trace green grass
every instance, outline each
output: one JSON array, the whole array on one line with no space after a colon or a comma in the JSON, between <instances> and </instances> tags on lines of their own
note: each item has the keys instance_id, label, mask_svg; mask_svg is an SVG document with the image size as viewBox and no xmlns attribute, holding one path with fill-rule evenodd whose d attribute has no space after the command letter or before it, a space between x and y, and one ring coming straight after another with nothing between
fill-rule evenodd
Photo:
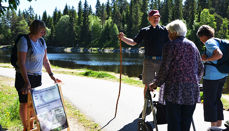
<instances>
[{"instance_id":1,"label":"green grass","mask_svg":"<svg viewBox=\"0 0 229 131\"><path fill-rule=\"evenodd\" d=\"M95 71L87 69L76 69L62 68L57 66L53 66L52 64L52 69L54 73L67 74L71 75L82 76L96 78L108 80L114 81L118 82L119 80L119 75L120 74L106 71ZM122 83L123 83L139 87L144 87L144 85L143 85L141 80L140 80L136 77L129 77L125 75L122 74ZM1 63L0 65L1 67Z\"/></svg>"},{"instance_id":2,"label":"green grass","mask_svg":"<svg viewBox=\"0 0 229 131\"><path fill-rule=\"evenodd\" d=\"M13 68L13 66L9 63L0 63L0 67L7 68Z\"/></svg>"},{"instance_id":3,"label":"green grass","mask_svg":"<svg viewBox=\"0 0 229 131\"><path fill-rule=\"evenodd\" d=\"M229 110L229 100L222 98L221 99L225 110Z\"/></svg>"},{"instance_id":4,"label":"green grass","mask_svg":"<svg viewBox=\"0 0 229 131\"><path fill-rule=\"evenodd\" d=\"M223 104L225 110L229 110L229 100L224 98L221 98L221 100ZM203 104L203 92L201 90L200 95L201 101Z\"/></svg>"},{"instance_id":5,"label":"green grass","mask_svg":"<svg viewBox=\"0 0 229 131\"><path fill-rule=\"evenodd\" d=\"M20 120L19 115L19 104L18 95L16 90L13 86L14 82L14 79L0 76L0 102L1 100L0 107L0 126L1 124L4 129L7 129L11 131L19 131L23 130L23 127ZM76 120L88 130L97 130L100 128L98 124L86 118L87 117L83 114L70 103L68 101L64 100L65 107L67 115L67 117L71 117Z\"/></svg>"},{"instance_id":6,"label":"green grass","mask_svg":"<svg viewBox=\"0 0 229 131\"><path fill-rule=\"evenodd\" d=\"M64 104L66 108L67 116L67 117L71 117L76 119L85 127L92 131L98 130L100 127L98 124L92 121L87 119L85 115L83 114L70 103L68 101L64 100Z\"/></svg>"},{"instance_id":7,"label":"green grass","mask_svg":"<svg viewBox=\"0 0 229 131\"><path fill-rule=\"evenodd\" d=\"M1 124L3 128L5 128L9 130L23 130L19 116L19 111L18 113L19 105L17 93L15 88L14 88L10 85L13 80L13 79L2 77L0 77L0 102L1 100L0 107L0 124Z\"/></svg>"},{"instance_id":8,"label":"green grass","mask_svg":"<svg viewBox=\"0 0 229 131\"><path fill-rule=\"evenodd\" d=\"M86 71L79 73L81 75L91 77L98 78L102 78L115 79L116 77L108 73L100 71L95 71L90 70Z\"/></svg>"}]
</instances>

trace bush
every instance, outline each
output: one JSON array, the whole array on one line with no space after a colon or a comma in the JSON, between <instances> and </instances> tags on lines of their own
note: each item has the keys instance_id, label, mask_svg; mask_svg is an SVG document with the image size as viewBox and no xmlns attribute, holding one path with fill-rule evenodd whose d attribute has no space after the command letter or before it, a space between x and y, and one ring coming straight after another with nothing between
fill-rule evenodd
<instances>
[{"instance_id":1,"label":"bush","mask_svg":"<svg viewBox=\"0 0 229 131\"><path fill-rule=\"evenodd\" d=\"M96 71L95 71L90 70L86 71L82 73L81 74L81 75L86 76L98 78L114 78L116 77L112 75L104 72Z\"/></svg>"}]
</instances>

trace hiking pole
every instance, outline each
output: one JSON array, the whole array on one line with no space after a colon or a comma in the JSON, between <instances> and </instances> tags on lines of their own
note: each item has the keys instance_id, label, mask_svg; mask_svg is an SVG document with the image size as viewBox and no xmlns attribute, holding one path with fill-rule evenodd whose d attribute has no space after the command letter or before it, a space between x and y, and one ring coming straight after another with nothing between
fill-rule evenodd
<instances>
[{"instance_id":1,"label":"hiking pole","mask_svg":"<svg viewBox=\"0 0 229 131\"><path fill-rule=\"evenodd\" d=\"M120 73L119 86L119 90L117 99L116 103L115 114L113 118L105 125L99 130L101 130L106 127L106 126L110 124L110 122L114 120L116 118L118 107L119 100L121 91L121 86L122 72L122 45L121 38L119 38L120 46Z\"/></svg>"}]
</instances>

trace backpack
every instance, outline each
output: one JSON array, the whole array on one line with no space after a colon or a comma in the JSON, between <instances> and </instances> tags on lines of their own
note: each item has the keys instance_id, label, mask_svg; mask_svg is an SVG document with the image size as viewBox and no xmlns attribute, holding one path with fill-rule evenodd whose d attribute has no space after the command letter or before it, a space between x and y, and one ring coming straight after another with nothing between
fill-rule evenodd
<instances>
[{"instance_id":1,"label":"backpack","mask_svg":"<svg viewBox=\"0 0 229 131\"><path fill-rule=\"evenodd\" d=\"M21 37L25 37L27 41L28 51L31 47L31 42L28 34L19 34L16 39L15 42L15 43L12 48L11 53L10 61L12 66L15 68L18 68L17 63L16 65L17 61L17 44ZM40 40L42 44L43 46L44 44L44 42L42 38L40 38ZM31 50L30 55L33 53L33 50Z\"/></svg>"},{"instance_id":2,"label":"backpack","mask_svg":"<svg viewBox=\"0 0 229 131\"><path fill-rule=\"evenodd\" d=\"M206 63L206 65L211 65L215 66L218 70L219 72L224 73L229 73L229 42L228 40L218 39L220 38L215 38L216 41L220 43L219 46L219 47L223 54L223 57L217 61L217 64L211 63L213 62L209 63Z\"/></svg>"}]
</instances>

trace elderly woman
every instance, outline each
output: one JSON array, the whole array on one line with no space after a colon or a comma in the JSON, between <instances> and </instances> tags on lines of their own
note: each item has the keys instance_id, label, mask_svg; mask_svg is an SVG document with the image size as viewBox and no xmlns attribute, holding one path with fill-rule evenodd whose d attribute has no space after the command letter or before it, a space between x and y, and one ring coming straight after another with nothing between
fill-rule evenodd
<instances>
[{"instance_id":1,"label":"elderly woman","mask_svg":"<svg viewBox=\"0 0 229 131\"><path fill-rule=\"evenodd\" d=\"M199 88L198 84L202 76L203 72L203 66L200 54L197 48L194 43L186 38L185 37L187 30L186 25L180 20L175 20L167 25L166 27L169 33L170 42L165 45L163 49L163 57L162 62L159 73L154 82L149 85L149 89L152 91L158 87L165 83L164 97L166 104L167 117L168 125L168 131L189 131L194 110L195 110L196 104L200 100L199 93Z\"/></svg>"}]
</instances>

